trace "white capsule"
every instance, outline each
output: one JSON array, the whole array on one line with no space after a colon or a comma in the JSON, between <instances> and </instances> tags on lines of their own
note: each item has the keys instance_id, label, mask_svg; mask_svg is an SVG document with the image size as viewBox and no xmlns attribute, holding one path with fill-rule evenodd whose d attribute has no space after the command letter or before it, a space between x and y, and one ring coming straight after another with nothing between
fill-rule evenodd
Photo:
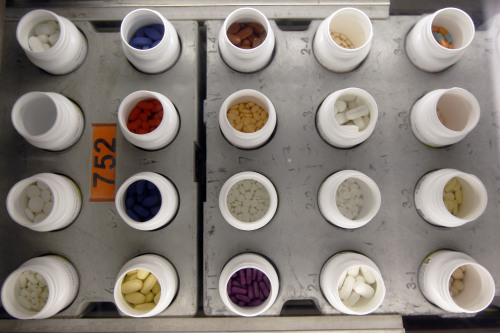
<instances>
[{"instance_id":1,"label":"white capsule","mask_svg":"<svg viewBox=\"0 0 500 333\"><path fill-rule=\"evenodd\" d=\"M360 295L358 294L353 290L350 296L345 300L344 299L344 304L349 307L351 307L355 305L359 300L360 299Z\"/></svg>"},{"instance_id":2,"label":"white capsule","mask_svg":"<svg viewBox=\"0 0 500 333\"><path fill-rule=\"evenodd\" d=\"M26 288L27 284L27 280L28 281L25 275L24 274L20 274L18 279L20 287L21 288Z\"/></svg>"},{"instance_id":3,"label":"white capsule","mask_svg":"<svg viewBox=\"0 0 500 333\"><path fill-rule=\"evenodd\" d=\"M49 42L52 46L56 44L57 40L59 39L60 33L59 31L49 36Z\"/></svg>"},{"instance_id":4,"label":"white capsule","mask_svg":"<svg viewBox=\"0 0 500 333\"><path fill-rule=\"evenodd\" d=\"M372 284L376 282L376 279L372 269L366 266L361 266L360 269L363 276L368 284Z\"/></svg>"},{"instance_id":5,"label":"white capsule","mask_svg":"<svg viewBox=\"0 0 500 333\"><path fill-rule=\"evenodd\" d=\"M339 291L339 296L342 300L347 299L350 295L353 289L355 282L355 280L353 276L347 275L344 281L342 286Z\"/></svg>"},{"instance_id":6,"label":"white capsule","mask_svg":"<svg viewBox=\"0 0 500 333\"><path fill-rule=\"evenodd\" d=\"M49 215L53 207L53 203L51 202L46 202L44 205L43 212L45 215Z\"/></svg>"},{"instance_id":7,"label":"white capsule","mask_svg":"<svg viewBox=\"0 0 500 333\"><path fill-rule=\"evenodd\" d=\"M41 192L37 185L33 185L35 184L31 185L26 189L26 193L29 198L37 197L40 196Z\"/></svg>"},{"instance_id":8,"label":"white capsule","mask_svg":"<svg viewBox=\"0 0 500 333\"><path fill-rule=\"evenodd\" d=\"M352 266L347 270L347 274L352 276L354 277L358 276L359 272L359 268L361 267L357 266Z\"/></svg>"},{"instance_id":9,"label":"white capsule","mask_svg":"<svg viewBox=\"0 0 500 333\"><path fill-rule=\"evenodd\" d=\"M38 281L38 285L41 287L45 287L46 286L46 282L44 278L39 274L37 272L36 277Z\"/></svg>"},{"instance_id":10,"label":"white capsule","mask_svg":"<svg viewBox=\"0 0 500 333\"><path fill-rule=\"evenodd\" d=\"M30 292L28 288L27 287L22 289L21 288L20 295L24 297L29 298L30 294Z\"/></svg>"},{"instance_id":11,"label":"white capsule","mask_svg":"<svg viewBox=\"0 0 500 333\"><path fill-rule=\"evenodd\" d=\"M347 119L352 120L360 117L365 116L369 114L369 109L367 106L363 105L364 106L359 106L349 110L349 111L346 112L346 115Z\"/></svg>"},{"instance_id":12,"label":"white capsule","mask_svg":"<svg viewBox=\"0 0 500 333\"><path fill-rule=\"evenodd\" d=\"M356 100L352 101L351 101L347 103L347 107L349 110L352 109L356 108L357 106Z\"/></svg>"},{"instance_id":13,"label":"white capsule","mask_svg":"<svg viewBox=\"0 0 500 333\"><path fill-rule=\"evenodd\" d=\"M335 102L335 106L338 110L338 112L343 112L345 111L347 107L346 102L341 100L338 100Z\"/></svg>"},{"instance_id":14,"label":"white capsule","mask_svg":"<svg viewBox=\"0 0 500 333\"><path fill-rule=\"evenodd\" d=\"M26 298L23 296L20 295L16 297L17 302L26 309L29 310L31 309L31 301Z\"/></svg>"},{"instance_id":15,"label":"white capsule","mask_svg":"<svg viewBox=\"0 0 500 333\"><path fill-rule=\"evenodd\" d=\"M33 212L28 208L25 208L25 214L28 219L32 221L34 220L35 216Z\"/></svg>"},{"instance_id":16,"label":"white capsule","mask_svg":"<svg viewBox=\"0 0 500 333\"><path fill-rule=\"evenodd\" d=\"M353 132L359 132L359 127L355 125L342 125L341 127L346 130Z\"/></svg>"},{"instance_id":17,"label":"white capsule","mask_svg":"<svg viewBox=\"0 0 500 333\"><path fill-rule=\"evenodd\" d=\"M338 124L341 125L345 124L348 120L345 113L338 113L334 115L334 117Z\"/></svg>"},{"instance_id":18,"label":"white capsule","mask_svg":"<svg viewBox=\"0 0 500 333\"><path fill-rule=\"evenodd\" d=\"M32 52L40 52L44 51L43 48L43 44L37 37L33 36L30 36L28 40L28 44Z\"/></svg>"},{"instance_id":19,"label":"white capsule","mask_svg":"<svg viewBox=\"0 0 500 333\"><path fill-rule=\"evenodd\" d=\"M44 203L42 199L39 197L32 197L28 202L28 207L32 212L37 213L42 211Z\"/></svg>"},{"instance_id":20,"label":"white capsule","mask_svg":"<svg viewBox=\"0 0 500 333\"><path fill-rule=\"evenodd\" d=\"M35 216L34 221L36 223L38 223L44 220L44 219L48 216L43 213L40 213Z\"/></svg>"},{"instance_id":21,"label":"white capsule","mask_svg":"<svg viewBox=\"0 0 500 333\"><path fill-rule=\"evenodd\" d=\"M354 289L359 295L366 298L370 298L373 296L375 291L374 290L371 286L363 282L359 282L355 284Z\"/></svg>"},{"instance_id":22,"label":"white capsule","mask_svg":"<svg viewBox=\"0 0 500 333\"><path fill-rule=\"evenodd\" d=\"M34 273L30 271L26 276L27 280L33 284L38 284L38 279L36 279L36 277L35 273Z\"/></svg>"}]
</instances>

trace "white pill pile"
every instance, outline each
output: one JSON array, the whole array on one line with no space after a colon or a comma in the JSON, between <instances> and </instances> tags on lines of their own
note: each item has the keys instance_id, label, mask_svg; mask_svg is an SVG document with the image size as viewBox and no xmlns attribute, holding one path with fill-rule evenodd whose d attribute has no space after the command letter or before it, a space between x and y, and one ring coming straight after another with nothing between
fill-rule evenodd
<instances>
[{"instance_id":1,"label":"white pill pile","mask_svg":"<svg viewBox=\"0 0 500 333\"><path fill-rule=\"evenodd\" d=\"M135 269L126 273L121 286L121 291L125 299L129 304L133 308L140 311L151 311L156 305L158 303L161 296L161 288L155 275L146 270L140 269Z\"/></svg>"},{"instance_id":2,"label":"white pill pile","mask_svg":"<svg viewBox=\"0 0 500 333\"><path fill-rule=\"evenodd\" d=\"M338 124L344 129L355 132L359 132L366 129L370 121L370 112L369 108L361 98L354 95L341 95L336 101L334 105L334 117Z\"/></svg>"},{"instance_id":3,"label":"white pill pile","mask_svg":"<svg viewBox=\"0 0 500 333\"><path fill-rule=\"evenodd\" d=\"M339 296L345 305L349 307L355 306L358 301L363 298L368 300L374 296L376 288L376 279L372 269L366 266L352 266L347 271L345 279L339 289Z\"/></svg>"},{"instance_id":4,"label":"white pill pile","mask_svg":"<svg viewBox=\"0 0 500 333\"><path fill-rule=\"evenodd\" d=\"M268 210L270 205L270 197L268 192L264 186L258 181L251 179L245 179L234 184L229 191L227 197L227 206L232 215L240 221L245 222L253 222L262 218Z\"/></svg>"},{"instance_id":5,"label":"white pill pile","mask_svg":"<svg viewBox=\"0 0 500 333\"><path fill-rule=\"evenodd\" d=\"M28 219L33 222L37 223L42 221L49 215L53 208L52 193L48 186L44 182L39 181L34 183L27 187L26 192L26 203L25 214Z\"/></svg>"},{"instance_id":6,"label":"white pill pile","mask_svg":"<svg viewBox=\"0 0 500 333\"><path fill-rule=\"evenodd\" d=\"M49 293L48 288L44 279L41 275L33 271L28 270L20 273L18 280L20 289L16 297L18 303L26 309L34 311L40 311L45 305L48 298Z\"/></svg>"},{"instance_id":7,"label":"white pill pile","mask_svg":"<svg viewBox=\"0 0 500 333\"><path fill-rule=\"evenodd\" d=\"M56 43L59 38L60 32L60 28L58 22L54 20L49 20L38 24L33 28L32 33L28 40L28 44L32 52L41 52L49 49Z\"/></svg>"},{"instance_id":8,"label":"white pill pile","mask_svg":"<svg viewBox=\"0 0 500 333\"><path fill-rule=\"evenodd\" d=\"M340 185L337 190L336 197L336 204L339 211L347 218L353 220L358 218L360 212L363 205L363 195L360 186L356 180L352 178L348 178L343 182Z\"/></svg>"},{"instance_id":9,"label":"white pill pile","mask_svg":"<svg viewBox=\"0 0 500 333\"><path fill-rule=\"evenodd\" d=\"M443 194L443 200L445 205L449 212L456 216L458 215L460 207L463 202L463 194L460 183L457 178L454 177L447 183L444 189Z\"/></svg>"},{"instance_id":10,"label":"white pill pile","mask_svg":"<svg viewBox=\"0 0 500 333\"><path fill-rule=\"evenodd\" d=\"M463 279L465 278L466 270L466 265L463 265L456 269L452 274L449 281L449 291L452 297L458 296L465 288L465 283L464 285Z\"/></svg>"}]
</instances>

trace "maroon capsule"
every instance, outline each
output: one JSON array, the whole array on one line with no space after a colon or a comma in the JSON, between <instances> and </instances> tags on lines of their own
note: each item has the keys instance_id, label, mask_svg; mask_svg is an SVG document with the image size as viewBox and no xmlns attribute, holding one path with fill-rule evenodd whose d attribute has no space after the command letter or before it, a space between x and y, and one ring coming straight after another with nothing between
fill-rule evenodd
<instances>
[{"instance_id":1,"label":"maroon capsule","mask_svg":"<svg viewBox=\"0 0 500 333\"><path fill-rule=\"evenodd\" d=\"M263 278L263 280L268 290L272 289L271 288L271 284L270 281L267 276L264 275Z\"/></svg>"},{"instance_id":2,"label":"maroon capsule","mask_svg":"<svg viewBox=\"0 0 500 333\"><path fill-rule=\"evenodd\" d=\"M242 294L246 295L247 293L247 289L239 287L233 287L231 288L232 294Z\"/></svg>"},{"instance_id":3,"label":"maroon capsule","mask_svg":"<svg viewBox=\"0 0 500 333\"><path fill-rule=\"evenodd\" d=\"M247 290L247 295L250 300L254 299L254 297L253 286L249 286Z\"/></svg>"},{"instance_id":4,"label":"maroon capsule","mask_svg":"<svg viewBox=\"0 0 500 333\"><path fill-rule=\"evenodd\" d=\"M255 298L259 298L260 295L259 290L258 282L257 281L253 281L253 293Z\"/></svg>"},{"instance_id":5,"label":"maroon capsule","mask_svg":"<svg viewBox=\"0 0 500 333\"><path fill-rule=\"evenodd\" d=\"M250 268L248 269L246 269L246 284L249 285L252 283L252 272Z\"/></svg>"},{"instance_id":6,"label":"maroon capsule","mask_svg":"<svg viewBox=\"0 0 500 333\"><path fill-rule=\"evenodd\" d=\"M255 281L257 276L257 272L258 270L254 268L253 270L252 268L252 281Z\"/></svg>"},{"instance_id":7,"label":"maroon capsule","mask_svg":"<svg viewBox=\"0 0 500 333\"><path fill-rule=\"evenodd\" d=\"M237 294L235 295L236 299L237 299L241 301L246 302L248 303L250 300L247 296L239 294Z\"/></svg>"},{"instance_id":8,"label":"maroon capsule","mask_svg":"<svg viewBox=\"0 0 500 333\"><path fill-rule=\"evenodd\" d=\"M249 302L249 306L258 306L262 304L263 302L263 301L259 299L255 299Z\"/></svg>"},{"instance_id":9,"label":"maroon capsule","mask_svg":"<svg viewBox=\"0 0 500 333\"><path fill-rule=\"evenodd\" d=\"M257 276L257 280L258 282L262 281L263 273L259 270L258 269Z\"/></svg>"},{"instance_id":10,"label":"maroon capsule","mask_svg":"<svg viewBox=\"0 0 500 333\"><path fill-rule=\"evenodd\" d=\"M242 286L245 285L246 285L245 273L244 270L240 270L239 272L239 276L240 280L239 281Z\"/></svg>"}]
</instances>

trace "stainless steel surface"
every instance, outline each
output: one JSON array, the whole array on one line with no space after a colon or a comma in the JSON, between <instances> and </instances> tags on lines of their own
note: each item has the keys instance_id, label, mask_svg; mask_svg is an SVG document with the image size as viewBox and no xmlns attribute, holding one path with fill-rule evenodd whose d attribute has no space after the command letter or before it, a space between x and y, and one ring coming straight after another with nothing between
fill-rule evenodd
<instances>
[{"instance_id":1,"label":"stainless steel surface","mask_svg":"<svg viewBox=\"0 0 500 333\"><path fill-rule=\"evenodd\" d=\"M260 10L269 18L282 19L303 19L324 18L330 13L342 7L349 6L361 9L371 18L388 18L390 0L361 0L325 1L303 0L299 1L289 0L278 0L272 1L258 0L249 2L240 0L228 1L224 0L212 1L196 0L186 1L174 1L152 0L139 2L130 0L112 1L80 1L52 1L44 2L43 6L73 20L122 20L125 15L133 9L146 7L154 8L162 13L167 19L184 20L191 20L224 19L229 13L242 6L250 6ZM8 14L12 18L20 18L27 8L35 8L41 4L37 1L25 0L23 1L10 1Z\"/></svg>"},{"instance_id":2,"label":"stainless steel surface","mask_svg":"<svg viewBox=\"0 0 500 333\"><path fill-rule=\"evenodd\" d=\"M354 250L367 255L379 266L388 292L382 305L375 313L411 315L436 314L444 316L460 316L442 311L425 300L418 288L417 274L420 264L429 253L442 248L452 248L469 254L488 269L496 281L496 295L500 295L500 266L498 262L500 226L498 222L500 185L499 181L498 116L494 103L489 62L494 53L492 41L487 31L478 31L463 58L455 65L440 73L426 73L413 66L405 54L405 36L420 17L412 16L393 16L386 20L373 20L374 36L371 50L365 62L355 71L345 74L334 74L321 67L310 48L320 21L313 21L306 31L282 31L271 21L276 37L276 48L274 58L268 67L254 74L241 74L230 69L221 59L216 42L222 21L207 21L207 98L205 105L207 160L207 198L204 209L204 288L203 293L205 314L211 316L232 315L219 298L218 281L222 268L231 257L243 252L258 252L268 257L276 266L281 284L277 302L264 314L278 315L286 301L312 299L323 314L339 314L322 296L319 286L319 273L326 260L339 251ZM454 168L476 175L485 183L489 197L487 209L477 221L455 229L438 228L427 223L416 212L413 202L414 186L422 175L437 168ZM481 118L478 125L462 142L443 149L429 148L418 141L412 133L409 122L409 111L416 100L429 91L454 86L465 88L475 95L481 105ZM363 88L373 95L379 107L379 119L373 135L358 147L346 150L332 148L319 137L315 124L316 111L326 96L337 90L352 86ZM322 180L341 169L356 169L368 175L378 184L382 195L382 204L379 212L369 224L359 229L347 230L334 227L322 217L317 206L317 192ZM235 91L245 88L257 89L269 97L277 111L278 123L274 138L264 147L249 151L237 149L224 139L218 126L218 112L225 98ZM268 225L256 231L239 231L225 222L218 208L218 196L223 183L233 174L247 170L259 172L270 178L278 191L279 203L276 215Z\"/></svg>"},{"instance_id":3,"label":"stainless steel surface","mask_svg":"<svg viewBox=\"0 0 500 333\"><path fill-rule=\"evenodd\" d=\"M369 333L373 332L382 333L404 333L401 317L396 315L386 316L337 316L305 317L286 317L235 318L161 318L131 319L126 318L118 319L51 319L40 321L23 321L5 320L0 323L0 330L12 332L52 332L56 331L73 332L187 332L193 333L200 332L210 333L237 332L244 332L248 333L257 332L263 333L270 332L279 332L283 333L292 332L344 332Z\"/></svg>"},{"instance_id":4,"label":"stainless steel surface","mask_svg":"<svg viewBox=\"0 0 500 333\"><path fill-rule=\"evenodd\" d=\"M2 258L0 265L0 281L4 281L8 274L28 259L51 252L65 255L75 266L80 276L80 288L76 299L70 307L60 313L57 317L78 317L89 304L95 302L112 302L114 283L119 270L126 261L142 253L150 252L162 255L169 259L177 270L180 281L178 294L162 316L193 316L198 308L198 185L196 175L195 150L198 139L198 101L199 49L198 24L193 21L173 21L182 43L181 55L174 67L162 74L148 75L140 73L129 64L122 51L119 32L98 33L88 21L75 23L88 39L89 52L82 66L72 73L64 76L54 76L41 71L29 62L15 38L16 21L5 21L3 69L0 78L0 111L5 121L0 125L1 161L0 201L5 202L7 193L15 182L39 172L55 172L69 176L79 185L83 200L82 210L76 221L64 230L45 233L34 232L20 226L10 219L5 208L0 209L0 251ZM178 213L172 222L161 230L146 232L131 229L118 215L113 202L90 202L92 143L92 123L117 123L117 111L121 100L131 92L142 89L160 92L169 98L177 108L181 121L178 136L170 146L154 152L144 151L132 146L117 129L116 190L126 178L140 171L153 171L163 174L175 184L180 198ZM30 146L14 129L10 120L11 107L20 95L31 91L51 91L60 93L76 101L82 108L85 118L85 128L81 139L71 148L62 152L49 152Z\"/></svg>"}]
</instances>

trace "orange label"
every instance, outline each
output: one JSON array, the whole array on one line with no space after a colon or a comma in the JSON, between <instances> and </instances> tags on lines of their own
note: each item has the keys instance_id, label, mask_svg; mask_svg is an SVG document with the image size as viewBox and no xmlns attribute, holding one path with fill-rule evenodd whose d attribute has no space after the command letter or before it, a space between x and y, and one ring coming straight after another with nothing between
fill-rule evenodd
<instances>
[{"instance_id":1,"label":"orange label","mask_svg":"<svg viewBox=\"0 0 500 333\"><path fill-rule=\"evenodd\" d=\"M90 197L90 201L114 201L115 197L115 181L116 159L116 124L93 124L92 157L91 195Z\"/></svg>"}]
</instances>

